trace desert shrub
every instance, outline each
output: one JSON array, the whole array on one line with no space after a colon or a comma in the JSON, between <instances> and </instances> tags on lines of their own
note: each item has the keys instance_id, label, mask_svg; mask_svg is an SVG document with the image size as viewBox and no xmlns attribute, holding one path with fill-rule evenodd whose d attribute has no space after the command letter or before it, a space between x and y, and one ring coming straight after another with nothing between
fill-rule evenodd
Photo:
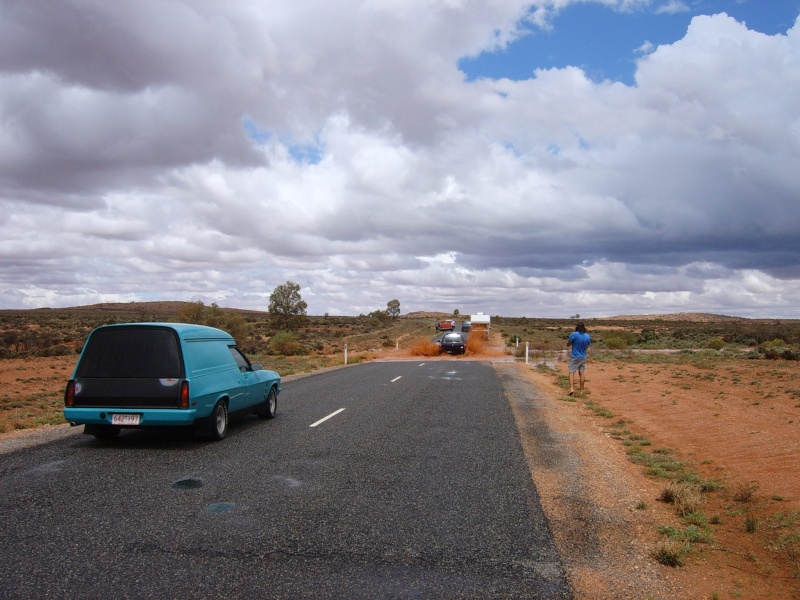
<instances>
[{"instance_id":1,"label":"desert shrub","mask_svg":"<svg viewBox=\"0 0 800 600\"><path fill-rule=\"evenodd\" d=\"M612 349L624 349L628 348L630 344L628 342L624 337L616 335L612 335L604 338L603 340L607 348Z\"/></svg>"},{"instance_id":2,"label":"desert shrub","mask_svg":"<svg viewBox=\"0 0 800 600\"><path fill-rule=\"evenodd\" d=\"M653 329L645 327L640 331L638 338L637 343L645 344L657 340L659 336L658 332Z\"/></svg>"},{"instance_id":3,"label":"desert shrub","mask_svg":"<svg viewBox=\"0 0 800 600\"><path fill-rule=\"evenodd\" d=\"M712 492L721 490L725 488L725 484L721 481L717 479L700 479L698 482L699 487L701 492Z\"/></svg>"},{"instance_id":4,"label":"desert shrub","mask_svg":"<svg viewBox=\"0 0 800 600\"><path fill-rule=\"evenodd\" d=\"M615 330L603 335L602 341L608 349L625 349L637 343L639 336L635 332L624 330Z\"/></svg>"},{"instance_id":5,"label":"desert shrub","mask_svg":"<svg viewBox=\"0 0 800 600\"><path fill-rule=\"evenodd\" d=\"M706 344L707 348L720 351L725 345L724 340L720 337L715 337L708 340Z\"/></svg>"},{"instance_id":6,"label":"desert shrub","mask_svg":"<svg viewBox=\"0 0 800 600\"><path fill-rule=\"evenodd\" d=\"M748 512L745 516L745 530L749 533L755 533L758 527L758 519L753 515Z\"/></svg>"},{"instance_id":7,"label":"desert shrub","mask_svg":"<svg viewBox=\"0 0 800 600\"><path fill-rule=\"evenodd\" d=\"M782 359L787 360L798 360L798 353L793 349L786 346L782 340L774 340L771 342L765 342L760 345L757 351L766 358L772 360Z\"/></svg>"},{"instance_id":8,"label":"desert shrub","mask_svg":"<svg viewBox=\"0 0 800 600\"><path fill-rule=\"evenodd\" d=\"M782 339L776 337L775 339L767 341L762 342L759 346L763 349L782 349L786 346L786 342Z\"/></svg>"},{"instance_id":9,"label":"desert shrub","mask_svg":"<svg viewBox=\"0 0 800 600\"><path fill-rule=\"evenodd\" d=\"M756 492L759 488L759 484L754 481L740 484L737 490L733 494L733 499L738 502L744 503L748 503L752 501Z\"/></svg>"},{"instance_id":10,"label":"desert shrub","mask_svg":"<svg viewBox=\"0 0 800 600\"><path fill-rule=\"evenodd\" d=\"M73 353L75 351L70 347L63 344L59 344L52 346L48 347L35 351L33 356L44 357L65 356Z\"/></svg>"},{"instance_id":11,"label":"desert shrub","mask_svg":"<svg viewBox=\"0 0 800 600\"><path fill-rule=\"evenodd\" d=\"M297 355L302 353L302 347L293 333L286 331L280 331L271 338L269 344L270 347L275 353L287 356Z\"/></svg>"}]
</instances>

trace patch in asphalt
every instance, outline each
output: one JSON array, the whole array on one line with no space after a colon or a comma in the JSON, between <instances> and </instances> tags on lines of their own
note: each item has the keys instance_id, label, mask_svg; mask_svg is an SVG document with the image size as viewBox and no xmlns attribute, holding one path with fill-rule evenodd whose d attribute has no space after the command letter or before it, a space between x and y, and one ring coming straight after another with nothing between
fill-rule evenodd
<instances>
[{"instance_id":1,"label":"patch in asphalt","mask_svg":"<svg viewBox=\"0 0 800 600\"><path fill-rule=\"evenodd\" d=\"M173 483L172 487L176 489L197 489L203 487L204 483L202 479L198 477L186 477L178 480Z\"/></svg>"},{"instance_id":2,"label":"patch in asphalt","mask_svg":"<svg viewBox=\"0 0 800 600\"><path fill-rule=\"evenodd\" d=\"M223 502L219 502L210 505L206 507L206 511L213 514L217 514L227 512L231 510L235 507L235 503Z\"/></svg>"}]
</instances>

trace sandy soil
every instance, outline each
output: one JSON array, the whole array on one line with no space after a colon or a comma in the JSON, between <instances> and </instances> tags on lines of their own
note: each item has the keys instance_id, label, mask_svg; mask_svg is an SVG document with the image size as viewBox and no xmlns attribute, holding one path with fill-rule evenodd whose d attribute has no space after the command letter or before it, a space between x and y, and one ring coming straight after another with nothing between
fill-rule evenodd
<instances>
[{"instance_id":1,"label":"sandy soil","mask_svg":"<svg viewBox=\"0 0 800 600\"><path fill-rule=\"evenodd\" d=\"M565 363L557 363L555 373L511 361L499 351L483 357L442 357L437 360L494 360L498 372L529 383L536 394L525 400L510 397L530 461L540 466L531 471L578 598L740 598L745 599L800 598L800 362L738 360L711 368L681 364L639 364L622 361L588 361L586 392L570 400L556 375L566 373ZM675 568L659 565L651 554L662 538L658 526L682 526L672 507L658 500L666 482L645 476L643 468L628 460L618 423L624 419L626 432L647 437L655 448L671 448L703 476L724 481L724 489L706 494L703 512L714 519L712 544L696 544L684 567ZM0 362L0 400L62 388L76 357ZM70 434L62 425L32 434L28 431L0 434L0 448L21 448L33 436ZM585 405L587 400L612 412L614 417L602 417ZM590 530L593 547L574 543ZM754 532L747 533L745 519L757 524ZM748 501L741 501L742 493L753 492ZM383 359L402 358L389 352ZM549 431L545 439L533 432ZM551 460L558 453L563 462Z\"/></svg>"},{"instance_id":2,"label":"sandy soil","mask_svg":"<svg viewBox=\"0 0 800 600\"><path fill-rule=\"evenodd\" d=\"M573 473L533 474L554 529L555 535L572 566L573 582L580 598L800 598L800 382L800 363L780 361L738 360L711 368L679 364L637 364L623 361L595 362L589 362L586 392L570 399L556 377L529 366L516 366L547 398L541 410L554 431L563 433L578 456L584 497L608 519L608 526L602 528L607 550L622 559L615 567L624 575L607 588L613 568L602 564L599 572L579 556L570 556L570 540L559 534L559 521L575 517L561 490ZM640 580L644 569L653 569L652 551L662 538L656 531L664 524L683 528L672 507L658 500L666 482L644 476L643 468L628 461L618 421L625 420L624 429L652 440L653 448L670 448L704 477L725 482L722 490L705 494L702 511L714 520L712 544L696 544L684 568L657 567L644 585L626 590L619 582ZM620 550L626 546L648 548L649 560L645 565ZM604 418L585 405L587 401L614 413ZM757 525L751 534L744 525L748 518ZM566 375L566 364L557 363L558 374Z\"/></svg>"}]
</instances>

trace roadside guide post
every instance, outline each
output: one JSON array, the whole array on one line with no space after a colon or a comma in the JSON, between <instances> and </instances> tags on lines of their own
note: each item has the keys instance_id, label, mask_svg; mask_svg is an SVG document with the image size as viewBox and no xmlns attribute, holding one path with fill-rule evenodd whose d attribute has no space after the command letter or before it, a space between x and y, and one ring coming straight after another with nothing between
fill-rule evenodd
<instances>
[{"instance_id":1,"label":"roadside guide post","mask_svg":"<svg viewBox=\"0 0 800 600\"><path fill-rule=\"evenodd\" d=\"M529 364L529 343L530 342L526 341L525 348L525 363L526 365Z\"/></svg>"},{"instance_id":2,"label":"roadside guide post","mask_svg":"<svg viewBox=\"0 0 800 600\"><path fill-rule=\"evenodd\" d=\"M347 365L348 363L348 348L347 343L345 343L344 348L344 364Z\"/></svg>"}]
</instances>

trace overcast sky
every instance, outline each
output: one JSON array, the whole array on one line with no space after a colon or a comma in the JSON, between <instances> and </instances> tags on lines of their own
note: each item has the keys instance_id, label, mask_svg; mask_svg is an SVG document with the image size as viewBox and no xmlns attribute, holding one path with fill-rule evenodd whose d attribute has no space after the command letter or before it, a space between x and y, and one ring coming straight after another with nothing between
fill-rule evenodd
<instances>
[{"instance_id":1,"label":"overcast sky","mask_svg":"<svg viewBox=\"0 0 800 600\"><path fill-rule=\"evenodd\" d=\"M699 311L753 317L800 319L800 0L136 0L0 0L0 308L66 307L106 302L190 300L266 311L271 290L289 280L299 284L310 315L357 315L385 309L388 300L399 299L402 313L422 310L536 317L601 316Z\"/></svg>"}]
</instances>

